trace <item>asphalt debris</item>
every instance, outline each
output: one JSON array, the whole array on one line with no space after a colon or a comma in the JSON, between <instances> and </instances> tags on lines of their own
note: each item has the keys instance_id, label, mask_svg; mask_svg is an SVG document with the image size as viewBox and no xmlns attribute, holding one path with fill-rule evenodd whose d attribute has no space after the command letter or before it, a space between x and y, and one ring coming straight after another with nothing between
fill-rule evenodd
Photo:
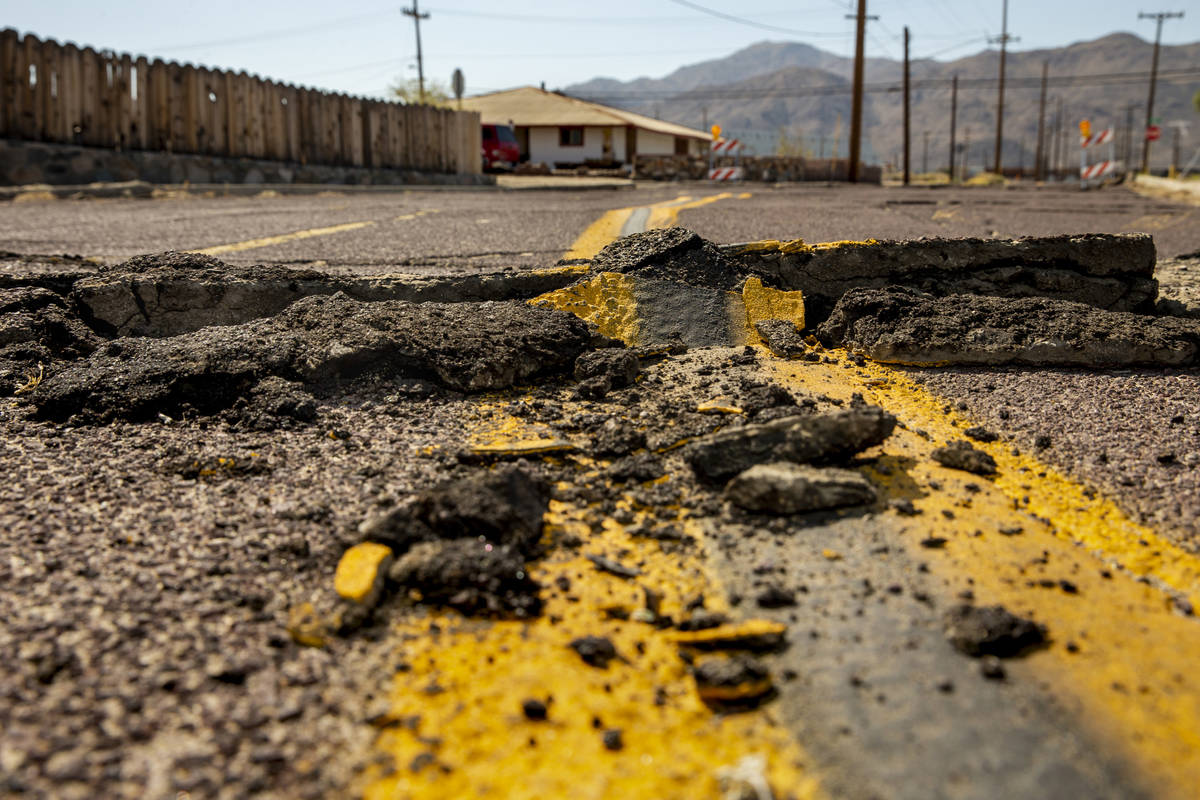
<instances>
[{"instance_id":1,"label":"asphalt debris","mask_svg":"<svg viewBox=\"0 0 1200 800\"><path fill-rule=\"evenodd\" d=\"M1035 297L1007 298L962 294L940 297L909 289L891 287L884 289L854 289L844 294L817 333L824 343L840 345L878 362L912 365L998 365L1011 364L1100 367L1160 366L1184 367L1196 364L1200 350L1200 321L1100 309L1083 303Z\"/></svg>"},{"instance_id":2,"label":"asphalt debris","mask_svg":"<svg viewBox=\"0 0 1200 800\"><path fill-rule=\"evenodd\" d=\"M955 441L932 451L931 455L933 459L943 466L984 476L996 474L998 467L996 461L990 454L976 448L964 441Z\"/></svg>"},{"instance_id":3,"label":"asphalt debris","mask_svg":"<svg viewBox=\"0 0 1200 800\"><path fill-rule=\"evenodd\" d=\"M230 408L263 378L273 376L318 387L366 379L431 378L451 389L470 392L493 390L572 369L575 359L591 345L592 335L586 324L572 314L516 303L415 304L399 301L366 303L339 294L302 298L276 316L237 325L217 326L163 339L126 338L110 341L84 360L72 363L48 378L32 397L39 415L45 419L103 423L114 419L145 420L162 413L171 416L212 414Z\"/></svg>"},{"instance_id":4,"label":"asphalt debris","mask_svg":"<svg viewBox=\"0 0 1200 800\"><path fill-rule=\"evenodd\" d=\"M758 464L785 461L802 464L809 463L823 464L844 462L863 450L881 443L890 435L896 424L895 417L877 407L864 406L827 413L788 417L757 425L748 425L711 434L688 446L685 458L699 478L709 482L724 482Z\"/></svg>"},{"instance_id":5,"label":"asphalt debris","mask_svg":"<svg viewBox=\"0 0 1200 800\"><path fill-rule=\"evenodd\" d=\"M756 465L734 477L725 487L724 496L734 504L746 511L779 514L793 514L873 503L876 499L876 492L869 480L857 471L829 467L821 468L786 462L777 462Z\"/></svg>"},{"instance_id":6,"label":"asphalt debris","mask_svg":"<svg viewBox=\"0 0 1200 800\"><path fill-rule=\"evenodd\" d=\"M969 604L960 604L951 608L945 615L945 629L947 638L958 651L972 657L993 656L999 658L1007 658L1021 655L1047 642L1047 628L1032 620L1018 616L999 605L987 606L976 606Z\"/></svg>"},{"instance_id":7,"label":"asphalt debris","mask_svg":"<svg viewBox=\"0 0 1200 800\"><path fill-rule=\"evenodd\" d=\"M569 645L580 657L583 661L591 666L603 669L607 667L610 661L619 657L613 642L607 637L597 636L587 636L573 639Z\"/></svg>"}]
</instances>

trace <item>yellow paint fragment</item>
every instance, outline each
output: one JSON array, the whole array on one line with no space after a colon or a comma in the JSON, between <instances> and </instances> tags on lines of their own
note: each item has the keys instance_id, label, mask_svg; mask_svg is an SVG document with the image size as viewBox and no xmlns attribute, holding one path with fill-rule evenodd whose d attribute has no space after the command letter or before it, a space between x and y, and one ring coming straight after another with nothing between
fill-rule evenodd
<instances>
[{"instance_id":1,"label":"yellow paint fragment","mask_svg":"<svg viewBox=\"0 0 1200 800\"><path fill-rule=\"evenodd\" d=\"M550 307L570 312L584 320L596 324L602 334L632 345L638 341L640 328L634 291L635 278L621 273L603 272L585 282L546 293L528 301L532 304Z\"/></svg>"},{"instance_id":2,"label":"yellow paint fragment","mask_svg":"<svg viewBox=\"0 0 1200 800\"><path fill-rule=\"evenodd\" d=\"M519 441L503 442L475 445L471 447L471 452L476 455L488 457L515 457L535 455L559 454L573 452L578 448L572 443L563 439L551 438L533 438Z\"/></svg>"},{"instance_id":3,"label":"yellow paint fragment","mask_svg":"<svg viewBox=\"0 0 1200 800\"><path fill-rule=\"evenodd\" d=\"M840 560L842 556L839 552L828 548L822 549L822 556L826 559L832 561Z\"/></svg>"},{"instance_id":4,"label":"yellow paint fragment","mask_svg":"<svg viewBox=\"0 0 1200 800\"><path fill-rule=\"evenodd\" d=\"M787 630L786 625L772 620L753 619L695 631L678 632L671 635L672 641L681 646L688 646L704 649L724 648L731 649L768 649L782 643Z\"/></svg>"},{"instance_id":5,"label":"yellow paint fragment","mask_svg":"<svg viewBox=\"0 0 1200 800\"><path fill-rule=\"evenodd\" d=\"M392 549L382 544L370 542L365 542L353 546L344 552L335 570L334 583L335 592L342 597L360 604L369 604L377 595L387 567L393 556Z\"/></svg>"},{"instance_id":6,"label":"yellow paint fragment","mask_svg":"<svg viewBox=\"0 0 1200 800\"><path fill-rule=\"evenodd\" d=\"M803 239L796 239L792 240L760 240L739 244L734 253L776 252L785 254L811 251L811 247L805 243Z\"/></svg>"},{"instance_id":7,"label":"yellow paint fragment","mask_svg":"<svg viewBox=\"0 0 1200 800\"><path fill-rule=\"evenodd\" d=\"M733 414L745 414L744 409L733 405L728 402L728 398L718 398L698 404L696 410L700 413Z\"/></svg>"},{"instance_id":8,"label":"yellow paint fragment","mask_svg":"<svg viewBox=\"0 0 1200 800\"><path fill-rule=\"evenodd\" d=\"M851 249L876 246L880 242L874 238L865 240L843 240L817 243L811 246L814 251L818 250Z\"/></svg>"},{"instance_id":9,"label":"yellow paint fragment","mask_svg":"<svg viewBox=\"0 0 1200 800\"><path fill-rule=\"evenodd\" d=\"M319 648L325 646L332 632L328 623L320 614L311 602L304 602L289 609L287 628L289 635L300 645Z\"/></svg>"},{"instance_id":10,"label":"yellow paint fragment","mask_svg":"<svg viewBox=\"0 0 1200 800\"><path fill-rule=\"evenodd\" d=\"M753 342L758 340L754 327L757 322L769 319L783 319L793 322L801 331L805 326L805 309L803 293L799 291L786 291L763 286L761 279L757 277L749 277L744 283L742 293L742 302L746 316L745 326Z\"/></svg>"}]
</instances>

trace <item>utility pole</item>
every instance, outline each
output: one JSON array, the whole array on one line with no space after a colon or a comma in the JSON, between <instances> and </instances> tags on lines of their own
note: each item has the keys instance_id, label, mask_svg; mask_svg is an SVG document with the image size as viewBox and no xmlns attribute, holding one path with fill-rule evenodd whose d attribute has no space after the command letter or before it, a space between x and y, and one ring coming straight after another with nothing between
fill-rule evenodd
<instances>
[{"instance_id":1,"label":"utility pole","mask_svg":"<svg viewBox=\"0 0 1200 800\"><path fill-rule=\"evenodd\" d=\"M1072 136L1071 127L1067 122L1068 108L1062 98L1060 98L1059 143L1059 171L1066 170L1069 166L1068 156L1070 137Z\"/></svg>"},{"instance_id":2,"label":"utility pole","mask_svg":"<svg viewBox=\"0 0 1200 800\"><path fill-rule=\"evenodd\" d=\"M1132 168L1134 132L1134 116L1135 104L1129 104L1126 108L1126 135L1123 152L1124 158L1124 166L1126 173L1131 172Z\"/></svg>"},{"instance_id":3,"label":"utility pole","mask_svg":"<svg viewBox=\"0 0 1200 800\"><path fill-rule=\"evenodd\" d=\"M1044 181L1043 159L1046 98L1048 74L1048 61L1044 61L1043 66L1041 84L1035 160L1034 170L1035 180Z\"/></svg>"},{"instance_id":4,"label":"utility pole","mask_svg":"<svg viewBox=\"0 0 1200 800\"><path fill-rule=\"evenodd\" d=\"M949 179L952 184L955 176L956 140L956 121L958 78L957 74L953 76L952 85L950 130L950 148L949 171Z\"/></svg>"},{"instance_id":5,"label":"utility pole","mask_svg":"<svg viewBox=\"0 0 1200 800\"><path fill-rule=\"evenodd\" d=\"M903 86L904 96L903 115L904 153L903 184L906 186L910 185L910 89L909 56L910 33L908 26L904 26L904 65Z\"/></svg>"},{"instance_id":6,"label":"utility pole","mask_svg":"<svg viewBox=\"0 0 1200 800\"><path fill-rule=\"evenodd\" d=\"M852 18L856 19L856 45L853 75L853 88L851 118L851 127L849 149L848 181L854 183L858 181L858 168L861 152L862 114L864 83L864 50L865 28L868 19L877 19L878 17L869 17L866 12L866 0L858 0L857 14Z\"/></svg>"},{"instance_id":7,"label":"utility pole","mask_svg":"<svg viewBox=\"0 0 1200 800\"><path fill-rule=\"evenodd\" d=\"M1002 169L1003 116L1006 65L1006 50L1008 41L1020 41L1015 37L1010 37L1007 31L1007 12L1008 0L1003 0L1002 25L1002 35L989 41L994 42L999 42L1001 46L999 68L999 87L997 104L996 137L993 173L1000 174Z\"/></svg>"},{"instance_id":8,"label":"utility pole","mask_svg":"<svg viewBox=\"0 0 1200 800\"><path fill-rule=\"evenodd\" d=\"M1183 17L1185 13L1181 12L1161 12L1149 13L1139 12L1138 19L1155 19L1157 24L1153 56L1146 117L1146 130L1142 133L1145 135L1152 123L1160 45L1162 26L1164 20ZM1141 167L1140 171L1144 173L1148 171L1149 161L1150 141L1147 136L1144 140Z\"/></svg>"},{"instance_id":9,"label":"utility pole","mask_svg":"<svg viewBox=\"0 0 1200 800\"><path fill-rule=\"evenodd\" d=\"M1054 177L1057 173L1059 154L1061 143L1060 131L1062 126L1062 97L1056 98L1056 111L1053 124L1051 127L1051 134L1048 161L1048 169L1049 177Z\"/></svg>"},{"instance_id":10,"label":"utility pole","mask_svg":"<svg viewBox=\"0 0 1200 800\"><path fill-rule=\"evenodd\" d=\"M928 169L929 135L929 130L923 130L923 150L922 173L927 175L929 170Z\"/></svg>"},{"instance_id":11,"label":"utility pole","mask_svg":"<svg viewBox=\"0 0 1200 800\"><path fill-rule=\"evenodd\" d=\"M962 163L961 180L965 181L969 179L969 175L970 135L970 129L969 127L964 130L964 139Z\"/></svg>"},{"instance_id":12,"label":"utility pole","mask_svg":"<svg viewBox=\"0 0 1200 800\"><path fill-rule=\"evenodd\" d=\"M413 6L411 9L407 8L402 9L402 14L412 17L414 21L416 36L419 96L419 103L425 104L425 95L423 75L423 61L420 32L420 21L424 19L429 19L430 15L428 12L421 14L418 7L418 0L413 0Z\"/></svg>"}]
</instances>

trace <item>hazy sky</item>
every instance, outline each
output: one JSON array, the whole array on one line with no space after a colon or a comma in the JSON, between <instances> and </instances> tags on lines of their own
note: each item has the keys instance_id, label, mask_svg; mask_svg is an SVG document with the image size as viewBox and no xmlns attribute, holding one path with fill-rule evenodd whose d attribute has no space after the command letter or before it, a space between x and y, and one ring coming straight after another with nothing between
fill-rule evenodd
<instances>
[{"instance_id":1,"label":"hazy sky","mask_svg":"<svg viewBox=\"0 0 1200 800\"><path fill-rule=\"evenodd\" d=\"M640 76L660 77L685 64L721 57L759 40L800 41L843 55L853 53L853 22L844 17L856 3L846 0L699 0L694 3L746 21L723 20L672 0L609 0L602 2L531 0L417 0L432 17L421 24L426 77L446 82L456 66L466 74L467 94L542 82L552 89L601 75L626 80ZM0 24L47 38L178 61L247 71L277 80L356 94L381 95L397 77L416 77L414 26L399 10L413 2L285 0L0 0ZM1010 0L1009 31L1021 39L1009 47L1019 50L1058 46L1123 30L1153 40L1155 23L1138 19L1138 10L1188 10L1185 18L1164 23L1164 43L1200 41L1200 10L1194 0L1177 0L1166 6L1119 0ZM867 11L881 18L868 26L867 55L901 58L903 26L911 26L913 57L957 58L986 48L985 36L1001 33L1001 0L872 0Z\"/></svg>"}]
</instances>

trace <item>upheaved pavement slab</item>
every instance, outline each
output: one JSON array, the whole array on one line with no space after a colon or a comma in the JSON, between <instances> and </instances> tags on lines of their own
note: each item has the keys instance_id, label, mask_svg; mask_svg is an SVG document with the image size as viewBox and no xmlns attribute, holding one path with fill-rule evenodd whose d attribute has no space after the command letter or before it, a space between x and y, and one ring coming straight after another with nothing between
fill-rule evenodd
<instances>
[{"instance_id":1,"label":"upheaved pavement slab","mask_svg":"<svg viewBox=\"0 0 1200 800\"><path fill-rule=\"evenodd\" d=\"M996 402L946 403L906 375L816 339L800 297L703 240L677 230L628 240L571 274L570 303L479 302L429 303L319 291L247 303L248 317L183 333L116 337L72 299L72 285L22 283L9 307L16 339L2 353L22 375L0 417L9 482L0 489L1 649L10 654L11 690L0 694L5 790L64 795L394 796L763 797L1187 797L1200 778L1195 733L1200 691L1189 666L1200 656L1191 609L1200 599L1200 561L1176 532L1159 526L1133 501L1138 488L1102 493L1056 462L1058 437L1027 443ZM662 319L639 282L718 302L707 323L724 332L702 346L638 339L645 325L605 328L600 319ZM913 293L897 293L964 327L967 299ZM1097 331L1137 315L1080 305L1075 312ZM1003 303L1057 303L985 294L970 300L1007 327ZM1198 448L1180 440L1173 463L1188 465ZM928 385L969 373L920 373ZM1185 489L1199 482L1165 462ZM633 291L595 292L605 279Z\"/></svg>"}]
</instances>

